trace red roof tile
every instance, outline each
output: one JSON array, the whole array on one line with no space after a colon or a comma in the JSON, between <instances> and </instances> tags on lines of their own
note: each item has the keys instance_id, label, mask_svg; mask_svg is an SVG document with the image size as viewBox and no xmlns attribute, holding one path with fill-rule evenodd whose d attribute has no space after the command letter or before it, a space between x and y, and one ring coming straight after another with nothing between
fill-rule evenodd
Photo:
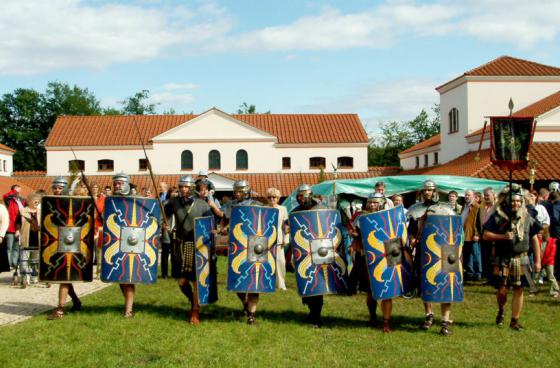
<instances>
[{"instance_id":1,"label":"red roof tile","mask_svg":"<svg viewBox=\"0 0 560 368\"><path fill-rule=\"evenodd\" d=\"M480 151L480 160L476 161L475 158L478 152L472 151L467 153L445 164L434 167L404 171L399 174L403 175L432 174L467 176L500 180L508 180L509 176L509 172L501 169L491 163L490 158L490 149ZM560 177L560 167L557 163L557 159L560 155L560 143L538 142L532 144L530 151L530 159L537 162L535 180L558 180ZM528 170L519 170L513 173L514 180L528 180Z\"/></svg>"},{"instance_id":2,"label":"red roof tile","mask_svg":"<svg viewBox=\"0 0 560 368\"><path fill-rule=\"evenodd\" d=\"M23 182L10 177L0 177L0 195L3 195L11 190L12 185L19 185L21 188L20 195L25 198L36 190ZM0 201L1 203L1 198Z\"/></svg>"},{"instance_id":3,"label":"red roof tile","mask_svg":"<svg viewBox=\"0 0 560 368\"><path fill-rule=\"evenodd\" d=\"M236 181L244 179L249 181L253 190L261 196L264 196L268 187L275 187L279 189L284 197L289 194L302 183L315 184L319 181L319 173L304 173L252 174L248 173L240 174L218 174ZM339 179L356 179L380 176L386 176L395 175L399 172L399 167L370 167L367 172L341 172L337 175ZM41 189L49 191L53 178L47 176L25 175L21 171L16 179L37 190ZM147 187L151 189L152 183L149 175L131 175L131 182L139 188ZM101 176L87 176L91 183L96 182L101 188L112 183L112 175L103 175ZM177 183L181 175L156 175L156 182L163 181L171 185ZM331 179L331 173L325 173L327 179Z\"/></svg>"},{"instance_id":4,"label":"red roof tile","mask_svg":"<svg viewBox=\"0 0 560 368\"><path fill-rule=\"evenodd\" d=\"M560 106L560 91L557 92L546 97L517 111L512 115L516 116L527 117L525 116L537 117Z\"/></svg>"},{"instance_id":5,"label":"red roof tile","mask_svg":"<svg viewBox=\"0 0 560 368\"><path fill-rule=\"evenodd\" d=\"M145 143L149 143L150 139L198 116L196 115L142 115L138 116L62 116L58 117L46 142L46 147L67 146L93 146L136 145L140 144L135 124L136 123ZM246 115L230 115L237 119L277 137L280 144L331 143L368 143L368 137L357 114L248 114Z\"/></svg>"},{"instance_id":6,"label":"red roof tile","mask_svg":"<svg viewBox=\"0 0 560 368\"><path fill-rule=\"evenodd\" d=\"M17 151L1 143L0 144L0 149L12 152L16 152Z\"/></svg>"},{"instance_id":7,"label":"red roof tile","mask_svg":"<svg viewBox=\"0 0 560 368\"><path fill-rule=\"evenodd\" d=\"M548 76L556 76L560 77L560 68L554 67L526 60L507 56L501 56L485 64L470 70L464 73L456 78L437 87L436 90L438 90L442 87L465 76L485 76L489 77L500 76L533 76L537 77Z\"/></svg>"},{"instance_id":8,"label":"red roof tile","mask_svg":"<svg viewBox=\"0 0 560 368\"><path fill-rule=\"evenodd\" d=\"M425 140L399 153L400 154L404 154L408 153L422 149L438 145L438 144L440 144L441 137L440 139L440 134L438 134Z\"/></svg>"}]
</instances>

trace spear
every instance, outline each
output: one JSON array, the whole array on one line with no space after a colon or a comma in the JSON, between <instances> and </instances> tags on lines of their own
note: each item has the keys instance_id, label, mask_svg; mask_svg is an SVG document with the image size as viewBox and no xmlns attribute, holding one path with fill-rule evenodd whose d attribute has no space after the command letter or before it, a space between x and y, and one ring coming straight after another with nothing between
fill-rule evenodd
<instances>
[{"instance_id":1,"label":"spear","mask_svg":"<svg viewBox=\"0 0 560 368\"><path fill-rule=\"evenodd\" d=\"M94 207L99 219L103 218L101 213L98 207L89 182L82 168L78 163L78 159L76 154L71 145L70 148L78 167L80 171L82 180L86 187L89 195L93 203ZM101 267L101 258L99 254L97 257L97 276L99 276ZM95 219L94 221L94 228L95 226ZM93 247L97 249L96 245ZM96 228L95 231L99 231Z\"/></svg>"},{"instance_id":2,"label":"spear","mask_svg":"<svg viewBox=\"0 0 560 368\"><path fill-rule=\"evenodd\" d=\"M170 243L170 239L169 234L165 229L167 229L168 225L163 204L157 192L157 187L156 183L151 164L146 151L143 138L140 130L138 127L137 122L135 116L132 116L135 128L141 144L144 153L147 166L150 176L154 190L156 193L156 198L159 204L163 222L165 228L162 230L162 243Z\"/></svg>"}]
</instances>

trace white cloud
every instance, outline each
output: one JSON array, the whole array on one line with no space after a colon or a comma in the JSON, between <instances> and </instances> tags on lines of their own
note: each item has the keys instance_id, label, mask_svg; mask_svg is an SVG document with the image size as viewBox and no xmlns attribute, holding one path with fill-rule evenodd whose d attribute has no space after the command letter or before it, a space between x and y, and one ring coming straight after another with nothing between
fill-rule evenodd
<instances>
[{"instance_id":1,"label":"white cloud","mask_svg":"<svg viewBox=\"0 0 560 368\"><path fill-rule=\"evenodd\" d=\"M364 85L358 87L353 91L345 95L328 99L320 103L302 107L304 111L329 113L358 112L368 132L377 130L379 122L393 121L404 121L414 119L423 108L430 114L432 114L431 108L434 104L439 102L439 95L434 89L437 81L424 79L401 79L395 80L370 81Z\"/></svg>"},{"instance_id":2,"label":"white cloud","mask_svg":"<svg viewBox=\"0 0 560 368\"><path fill-rule=\"evenodd\" d=\"M271 26L256 30L220 38L208 46L209 50L216 52L230 51L234 50L255 52L270 51L318 50L333 50L353 48L385 48L405 39L448 35L473 37L486 41L504 42L519 48L531 48L543 41L553 41L560 32L560 1L538 0L529 1L493 0L475 0L453 1L440 0L428 4L411 1L388 1L383 4L360 12L346 13L334 8L323 9L319 14L303 16L288 24Z\"/></svg>"},{"instance_id":3,"label":"white cloud","mask_svg":"<svg viewBox=\"0 0 560 368\"><path fill-rule=\"evenodd\" d=\"M360 13L343 14L340 10L329 8L322 11L319 15L305 16L287 25L273 26L235 36L225 38L211 46L214 50L234 49L239 50L317 50L340 49L359 47L387 47L394 43L400 33L434 33L442 31L442 27L438 26L441 22L445 22L454 16L455 12L451 7L444 5L416 5L399 4L395 5L385 5Z\"/></svg>"},{"instance_id":4,"label":"white cloud","mask_svg":"<svg viewBox=\"0 0 560 368\"><path fill-rule=\"evenodd\" d=\"M4 0L0 14L0 74L30 74L71 67L102 68L114 63L137 61L161 56L169 47L179 45L197 45L219 36L230 30L231 23L222 10L212 5L205 5L197 9L189 9L183 6L148 6L86 3L78 0Z\"/></svg>"},{"instance_id":5,"label":"white cloud","mask_svg":"<svg viewBox=\"0 0 560 368\"><path fill-rule=\"evenodd\" d=\"M193 95L186 93L180 94L176 94L168 92L162 92L158 93L154 93L150 95L149 100L150 103L154 103L164 108L172 108L176 109L185 107L186 105L190 105L195 99Z\"/></svg>"}]
</instances>

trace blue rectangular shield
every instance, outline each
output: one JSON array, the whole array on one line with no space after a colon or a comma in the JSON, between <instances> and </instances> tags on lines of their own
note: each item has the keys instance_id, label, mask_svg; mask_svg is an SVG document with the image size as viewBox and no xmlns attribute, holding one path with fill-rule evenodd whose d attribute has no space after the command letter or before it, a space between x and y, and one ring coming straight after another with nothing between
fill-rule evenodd
<instances>
[{"instance_id":1,"label":"blue rectangular shield","mask_svg":"<svg viewBox=\"0 0 560 368\"><path fill-rule=\"evenodd\" d=\"M278 233L279 212L276 208L256 206L234 206L231 212L228 259L228 290L238 292L261 293L274 292L276 283L276 245Z\"/></svg>"},{"instance_id":2,"label":"blue rectangular shield","mask_svg":"<svg viewBox=\"0 0 560 368\"><path fill-rule=\"evenodd\" d=\"M398 207L373 213L366 214L359 217L359 223L365 254L372 294L375 300L391 299L402 295L412 289L413 260L407 249L408 240L405 215L402 205Z\"/></svg>"},{"instance_id":3,"label":"blue rectangular shield","mask_svg":"<svg viewBox=\"0 0 560 368\"><path fill-rule=\"evenodd\" d=\"M129 284L148 284L155 283L157 278L160 208L157 199L137 197L110 196L105 199L104 216L101 281Z\"/></svg>"},{"instance_id":4,"label":"blue rectangular shield","mask_svg":"<svg viewBox=\"0 0 560 368\"><path fill-rule=\"evenodd\" d=\"M217 259L215 249L214 237L212 231L214 227L214 217L212 216L194 218L194 223L195 251L198 299L200 305L206 305L218 301L217 278L217 267L216 263Z\"/></svg>"},{"instance_id":5,"label":"blue rectangular shield","mask_svg":"<svg viewBox=\"0 0 560 368\"><path fill-rule=\"evenodd\" d=\"M347 271L342 240L340 213L336 210L319 209L291 213L290 218L290 227L297 286L299 294L304 297L319 295L346 293L348 288L347 277Z\"/></svg>"},{"instance_id":6,"label":"blue rectangular shield","mask_svg":"<svg viewBox=\"0 0 560 368\"><path fill-rule=\"evenodd\" d=\"M94 205L92 200L88 197L56 196L43 196L41 207L42 211L40 245L39 270L39 279L44 282L65 283L85 281L93 281L94 227Z\"/></svg>"},{"instance_id":7,"label":"blue rectangular shield","mask_svg":"<svg viewBox=\"0 0 560 368\"><path fill-rule=\"evenodd\" d=\"M422 230L421 257L422 278L421 283L423 301L427 302L442 303L461 302L463 298L463 274L461 258L462 254L463 238L462 220L460 216L448 215L428 215L426 219Z\"/></svg>"}]
</instances>

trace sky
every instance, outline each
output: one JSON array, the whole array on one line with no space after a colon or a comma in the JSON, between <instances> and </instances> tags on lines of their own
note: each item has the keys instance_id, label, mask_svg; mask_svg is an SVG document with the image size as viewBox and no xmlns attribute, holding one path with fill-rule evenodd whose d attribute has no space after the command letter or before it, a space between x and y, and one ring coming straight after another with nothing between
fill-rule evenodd
<instances>
[{"instance_id":1,"label":"sky","mask_svg":"<svg viewBox=\"0 0 560 368\"><path fill-rule=\"evenodd\" d=\"M252 0L211 1L165 0L1 0L0 8L0 95L18 88L32 88L43 92L49 81L58 81L90 89L105 107L118 106L118 102L144 89L150 90L150 101L157 104L160 112L173 108L178 113L201 113L213 107L232 113L244 102L256 105L258 111L277 113L358 113L368 132L375 132L379 122L412 119L423 109L429 110L440 98L434 88L503 54L560 67L560 1L531 0L381 1L349 0Z\"/></svg>"}]
</instances>

